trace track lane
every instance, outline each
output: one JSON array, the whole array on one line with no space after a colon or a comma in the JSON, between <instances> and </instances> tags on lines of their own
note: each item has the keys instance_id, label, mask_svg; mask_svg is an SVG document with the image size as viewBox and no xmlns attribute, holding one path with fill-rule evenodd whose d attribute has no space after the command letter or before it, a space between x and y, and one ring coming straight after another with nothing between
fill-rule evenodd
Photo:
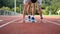
<instances>
[{"instance_id":1,"label":"track lane","mask_svg":"<svg viewBox=\"0 0 60 34\"><path fill-rule=\"evenodd\" d=\"M47 21L51 21L52 22L51 20L46 20L46 19L48 19L48 18L44 18L44 20L41 21L39 18L39 17L36 17L36 18L38 22L35 23L29 23L27 22L27 23L21 22L22 20L19 19L19 20L17 20L17 21L13 22L7 26L5 26L6 27L0 28L0 32L1 34L60 34L60 26L59 25L56 25L49 22ZM51 19L49 18L49 19ZM45 20L46 20L46 21ZM53 21L54 22L54 21ZM4 32L4 33L3 33Z\"/></svg>"}]
</instances>

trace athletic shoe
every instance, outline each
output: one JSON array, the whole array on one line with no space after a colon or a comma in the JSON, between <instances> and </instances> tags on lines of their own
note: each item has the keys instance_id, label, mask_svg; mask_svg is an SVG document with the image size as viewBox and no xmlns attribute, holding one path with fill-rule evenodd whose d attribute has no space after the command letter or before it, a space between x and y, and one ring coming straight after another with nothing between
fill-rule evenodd
<instances>
[{"instance_id":1,"label":"athletic shoe","mask_svg":"<svg viewBox=\"0 0 60 34\"><path fill-rule=\"evenodd\" d=\"M27 20L28 20L29 23L31 21L31 17L29 15Z\"/></svg>"},{"instance_id":2,"label":"athletic shoe","mask_svg":"<svg viewBox=\"0 0 60 34\"><path fill-rule=\"evenodd\" d=\"M36 22L35 18L33 16L31 19L31 23L32 21L33 23Z\"/></svg>"}]
</instances>

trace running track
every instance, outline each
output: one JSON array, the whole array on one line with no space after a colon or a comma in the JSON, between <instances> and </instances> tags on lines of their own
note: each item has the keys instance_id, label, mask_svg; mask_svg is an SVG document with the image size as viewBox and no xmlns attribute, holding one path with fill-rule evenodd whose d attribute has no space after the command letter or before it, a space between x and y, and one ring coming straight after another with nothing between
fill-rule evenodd
<instances>
[{"instance_id":1,"label":"running track","mask_svg":"<svg viewBox=\"0 0 60 34\"><path fill-rule=\"evenodd\" d=\"M22 22L22 16L0 16L0 34L60 34L60 16L44 16L44 19L43 20L39 19L39 16L37 16L35 17L37 21L36 23L29 22L29 24L26 20L26 22Z\"/></svg>"}]
</instances>

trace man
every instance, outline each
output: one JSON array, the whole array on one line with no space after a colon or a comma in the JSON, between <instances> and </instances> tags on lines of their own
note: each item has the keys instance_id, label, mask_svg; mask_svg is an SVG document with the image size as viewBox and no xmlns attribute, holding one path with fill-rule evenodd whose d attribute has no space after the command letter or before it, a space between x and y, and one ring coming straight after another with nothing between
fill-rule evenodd
<instances>
[{"instance_id":1,"label":"man","mask_svg":"<svg viewBox=\"0 0 60 34\"><path fill-rule=\"evenodd\" d=\"M25 21L26 10L28 6L28 21L36 22L34 21L36 21L34 17L35 9L35 4L36 2L37 1L38 1L39 10L41 18L42 19L43 19L42 15L41 4L40 6L41 2L40 0L36 0L36 1L35 0L24 0L24 7L23 18L24 20L22 21ZM32 2L32 18L30 15L30 8Z\"/></svg>"}]
</instances>

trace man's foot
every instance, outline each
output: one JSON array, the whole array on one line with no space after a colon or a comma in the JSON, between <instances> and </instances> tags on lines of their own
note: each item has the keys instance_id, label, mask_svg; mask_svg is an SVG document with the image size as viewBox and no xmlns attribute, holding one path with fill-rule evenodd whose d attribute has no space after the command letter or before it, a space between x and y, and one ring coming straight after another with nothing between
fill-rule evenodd
<instances>
[{"instance_id":1,"label":"man's foot","mask_svg":"<svg viewBox=\"0 0 60 34\"><path fill-rule=\"evenodd\" d=\"M35 18L33 16L31 19L31 23L32 21L33 23L36 22Z\"/></svg>"},{"instance_id":2,"label":"man's foot","mask_svg":"<svg viewBox=\"0 0 60 34\"><path fill-rule=\"evenodd\" d=\"M27 19L29 23L31 20L31 16L28 16L28 19Z\"/></svg>"}]
</instances>

